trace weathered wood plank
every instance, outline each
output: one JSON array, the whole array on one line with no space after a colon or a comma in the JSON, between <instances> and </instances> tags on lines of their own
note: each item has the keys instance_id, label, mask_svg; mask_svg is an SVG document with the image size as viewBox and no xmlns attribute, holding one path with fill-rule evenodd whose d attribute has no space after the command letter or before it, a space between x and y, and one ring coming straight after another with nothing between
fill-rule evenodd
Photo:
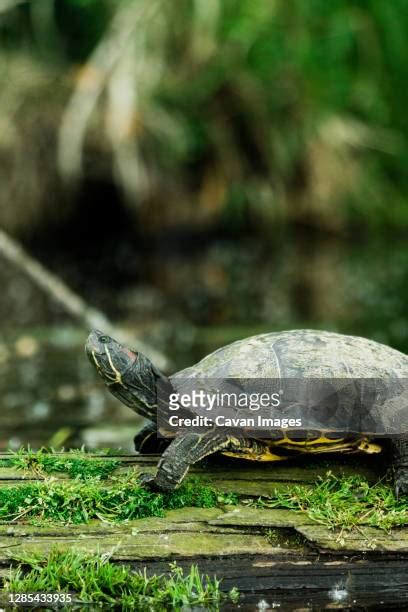
<instances>
[{"instance_id":1,"label":"weathered wood plank","mask_svg":"<svg viewBox=\"0 0 408 612\"><path fill-rule=\"evenodd\" d=\"M408 606L408 582L407 561L396 557L371 554L365 558L353 556L345 557L320 556L307 553L296 559L283 555L277 555L273 558L260 556L251 557L243 556L217 558L197 558L201 572L222 577L222 588L226 591L237 585L241 594L241 610L256 610L260 601L266 602L270 609L288 610L356 609L360 610L369 609L382 610L399 609L406 610ZM166 572L167 568L166 564L159 561L149 563L147 570L149 575ZM188 570L189 565L187 560L179 560L178 564ZM134 568L142 569L143 565L135 563Z\"/></svg>"},{"instance_id":2,"label":"weathered wood plank","mask_svg":"<svg viewBox=\"0 0 408 612\"><path fill-rule=\"evenodd\" d=\"M270 545L264 536L238 533L219 533L208 531L191 532L186 530L182 532L174 532L158 533L150 532L106 535L102 538L98 535L81 535L74 537L65 536L57 537L39 536L4 538L0 538L0 563L4 564L16 555L38 553L48 554L55 545L62 549L74 548L86 552L93 552L103 554L109 554L113 560L142 560L146 561L159 559L195 558L198 551L205 551L206 556L227 556L239 554L253 555L258 554L273 554L277 549Z\"/></svg>"},{"instance_id":3,"label":"weathered wood plank","mask_svg":"<svg viewBox=\"0 0 408 612\"><path fill-rule=\"evenodd\" d=\"M0 563L9 558L17 547L25 552L49 550L50 544L57 543L64 547L70 546L74 543L84 544L85 549L108 552L115 546L114 558L144 559L192 556L205 556L231 554L273 554L276 548L282 551L283 545L271 546L266 535L266 528L293 530L305 538L306 544L322 551L349 552L382 551L396 553L408 553L408 528L393 529L390 533L364 525L350 532L329 529L316 523L306 515L287 510L259 509L237 507L223 512L220 508L187 508L169 511L165 517L151 517L119 524L112 524L95 521L85 525L71 525L63 526L48 524L39 525L0 523Z\"/></svg>"},{"instance_id":4,"label":"weathered wood plank","mask_svg":"<svg viewBox=\"0 0 408 612\"><path fill-rule=\"evenodd\" d=\"M113 562L128 563L139 569L146 567L149 574L167 572L169 561L174 560L187 569L192 562L197 563L201 572L222 578L224 591L237 586L242 593L243 603L240 609L254 609L261 599L283 610L298 608L331 609L353 608L355 600L360 607L375 605L387 609L398 606L404 610L408 605L408 528L394 529L389 533L365 526L351 532L332 531L316 523L304 514L282 509L259 509L249 506L231 506L222 508L187 508L166 512L166 517L153 517L116 524L94 521L84 525L67 525L7 523L0 524L0 580L15 556L35 552L47 552L54 546L111 554ZM264 495L294 483L309 485L329 470L336 475L363 474L373 483L385 472L380 463L352 459L335 461L331 465L303 462L296 464L256 464L225 459L194 467L192 471L220 490L248 495ZM158 456L102 456L95 454L98 459L118 458L121 462L121 470L151 471L155 469ZM0 486L21 484L41 480L41 476L4 467L0 471ZM57 474L57 480L65 480L64 474ZM0 453L0 459L10 455Z\"/></svg>"},{"instance_id":5,"label":"weathered wood plank","mask_svg":"<svg viewBox=\"0 0 408 612\"><path fill-rule=\"evenodd\" d=\"M229 511L222 513L218 512L217 516L208 519L209 524L221 526L254 527L294 528L300 525L315 524L313 520L305 514L283 509L259 509L242 506L234 506Z\"/></svg>"},{"instance_id":6,"label":"weathered wood plank","mask_svg":"<svg viewBox=\"0 0 408 612\"><path fill-rule=\"evenodd\" d=\"M331 531L323 526L314 524L316 525L302 525L295 527L308 541L314 544L321 550L326 550L346 552L357 552L382 551L398 553L408 553L408 528L395 528L387 532L372 527L362 526L349 532L342 530Z\"/></svg>"},{"instance_id":7,"label":"weathered wood plank","mask_svg":"<svg viewBox=\"0 0 408 612\"><path fill-rule=\"evenodd\" d=\"M87 551L110 553L115 560L134 560L138 559L151 560L184 557L195 557L199 553L208 556L218 556L242 554L274 554L277 550L282 554L282 549L271 545L261 529L254 526L241 529L227 525L211 524L211 520L219 518L223 511L218 508L186 508L168 512L166 517L151 517L120 524L110 524L93 521L86 525L71 525L63 527L49 524L38 525L6 524L0 525L0 564L5 562L17 554L26 554L36 551L47 552L56 544L63 548L75 547Z\"/></svg>"},{"instance_id":8,"label":"weathered wood plank","mask_svg":"<svg viewBox=\"0 0 408 612\"><path fill-rule=\"evenodd\" d=\"M281 488L280 484L295 483L313 484L320 477L325 477L329 471L338 476L344 476L359 474L366 477L370 483L376 482L384 473L384 465L376 459L369 461L363 458L347 457L333 459L331 463L299 460L298 462L266 463L259 463L230 459L225 457L192 467L191 474L202 475L208 481L222 490L234 491L241 494L256 495L270 495L274 488ZM160 455L97 455L89 454L89 458L95 457L99 460L107 460L115 458L121 462L120 472L125 468L134 469L141 472L151 472L155 470ZM42 479L40 473L36 476L31 472L9 467L0 467L0 486L11 481ZM0 460L11 458L11 453L0 453ZM72 458L72 454L58 453L58 457L65 458ZM64 475L60 473L56 475L58 479L65 479Z\"/></svg>"}]
</instances>

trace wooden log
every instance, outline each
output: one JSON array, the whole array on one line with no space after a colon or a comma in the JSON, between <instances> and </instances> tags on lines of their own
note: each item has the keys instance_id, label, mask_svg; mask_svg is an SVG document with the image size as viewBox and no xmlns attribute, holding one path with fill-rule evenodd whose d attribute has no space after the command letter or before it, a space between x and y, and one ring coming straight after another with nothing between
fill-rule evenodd
<instances>
[{"instance_id":1,"label":"wooden log","mask_svg":"<svg viewBox=\"0 0 408 612\"><path fill-rule=\"evenodd\" d=\"M276 554L273 559L261 555L252 557L244 556L225 557L218 559L200 557L196 559L202 573L222 577L222 589L228 592L234 586L238 587L241 595L241 604L239 610L254 610L261 609L262 601L265 609L274 609L288 611L298 611L331 609L344 610L406 610L408 606L408 578L406 558L374 556L362 558L353 555L340 557L303 555L301 559L294 559L284 555ZM164 573L167 569L167 565L158 561L149 563L147 570L149 575ZM188 569L190 561L178 560L178 566ZM144 567L141 563L135 563L134 567L139 570ZM233 610L233 606L222 609Z\"/></svg>"},{"instance_id":2,"label":"wooden log","mask_svg":"<svg viewBox=\"0 0 408 612\"><path fill-rule=\"evenodd\" d=\"M408 606L408 527L402 527L388 532L363 525L351 531L332 530L315 522L307 514L283 509L262 509L243 505L218 508L186 508L168 511L164 517L153 517L116 524L99 521L79 525L0 523L0 580L16 555L38 552L47 553L55 546L109 554L114 562L127 563L138 569L146 568L149 574L166 572L170 561L177 560L178 564L188 569L192 562L198 564L200 571L223 579L222 587L225 591L237 585L242 595L242 609L253 609L261 600L281 609L340 609L378 605L386 609ZM295 483L310 487L319 475L324 477L328 470L337 475L363 474L373 483L385 472L380 463L350 459L341 459L325 464L307 462L257 465L233 460L212 461L194 468L192 473L222 490L257 495ZM157 456L117 455L122 470L153 471L158 460ZM3 486L42 480L44 476L7 467L0 467L0 482ZM107 461L114 456L89 455ZM10 454L2 453L0 460L9 458ZM57 478L62 480L65 476L58 473Z\"/></svg>"}]
</instances>

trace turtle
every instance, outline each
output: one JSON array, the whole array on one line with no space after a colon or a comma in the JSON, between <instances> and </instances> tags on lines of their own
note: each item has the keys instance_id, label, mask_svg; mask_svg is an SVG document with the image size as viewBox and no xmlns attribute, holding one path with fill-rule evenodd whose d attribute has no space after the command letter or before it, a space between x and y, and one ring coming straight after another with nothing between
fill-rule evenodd
<instances>
[{"instance_id":1,"label":"turtle","mask_svg":"<svg viewBox=\"0 0 408 612\"><path fill-rule=\"evenodd\" d=\"M391 388L408 381L408 356L390 347L369 339L326 331L305 329L265 333L233 342L212 352L196 364L167 377L142 353L128 348L100 330L91 330L86 343L86 354L112 395L150 422L135 439L136 450L143 449L143 443L157 433L158 386L164 383L176 390L180 381L207 378L240 380L245 393L245 381L253 379L381 379ZM388 449L387 463L393 468L395 496L408 494L408 436L408 426L398 435L381 437L371 433L382 429L382 423L408 423L408 406L396 394L383 404L380 411L372 409L373 395L367 394L356 409L363 429L341 437L334 431L314 431L274 430L274 435L267 438L247 436L245 430L237 435L215 429L203 433L194 431L180 434L170 441L166 440L161 444L167 445L160 458L155 475L142 474L140 482L151 490L172 491L181 484L191 465L214 453L256 461L273 461L285 459L299 453L351 452L376 453Z\"/></svg>"}]
</instances>

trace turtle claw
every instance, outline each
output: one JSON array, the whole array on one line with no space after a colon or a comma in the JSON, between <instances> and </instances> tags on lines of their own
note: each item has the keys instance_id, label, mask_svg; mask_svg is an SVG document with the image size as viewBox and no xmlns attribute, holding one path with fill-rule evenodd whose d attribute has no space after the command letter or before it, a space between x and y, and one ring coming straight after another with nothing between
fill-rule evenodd
<instances>
[{"instance_id":1,"label":"turtle claw","mask_svg":"<svg viewBox=\"0 0 408 612\"><path fill-rule=\"evenodd\" d=\"M143 473L139 476L138 481L139 485L153 492L169 493L173 491L176 487L170 482L167 479L161 478L160 470L156 477L151 474L147 473Z\"/></svg>"},{"instance_id":2,"label":"turtle claw","mask_svg":"<svg viewBox=\"0 0 408 612\"><path fill-rule=\"evenodd\" d=\"M156 491L156 492L160 490L155 483L155 478L152 474L148 473L143 473L139 476L138 481L139 485L152 491Z\"/></svg>"}]
</instances>

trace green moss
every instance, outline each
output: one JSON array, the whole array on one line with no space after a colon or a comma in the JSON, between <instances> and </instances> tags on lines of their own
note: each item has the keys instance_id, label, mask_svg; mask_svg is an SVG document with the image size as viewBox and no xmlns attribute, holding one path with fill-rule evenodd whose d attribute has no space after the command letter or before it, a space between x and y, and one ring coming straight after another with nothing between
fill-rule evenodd
<instances>
[{"instance_id":1,"label":"green moss","mask_svg":"<svg viewBox=\"0 0 408 612\"><path fill-rule=\"evenodd\" d=\"M110 476L121 464L120 460L112 459L91 457L86 453L76 450L72 450L64 456L59 453L54 453L48 449L42 448L37 451L23 448L12 454L9 458L0 460L0 467L12 467L33 472L39 474L66 473L69 477L84 479L90 477L97 477L104 479Z\"/></svg>"},{"instance_id":2,"label":"green moss","mask_svg":"<svg viewBox=\"0 0 408 612\"><path fill-rule=\"evenodd\" d=\"M109 484L102 486L100 481L93 479L78 481L57 482L52 480L16 486L0 488L0 519L11 521L31 519L40 520L48 520L66 523L85 523L92 519L97 518L112 521L121 521L152 516L163 516L166 509L174 509L188 506L199 507L214 507L222 503L236 503L239 497L232 495L224 495L205 485L196 479L190 479L174 493L153 493L139 486L137 480L137 475L134 473L112 478Z\"/></svg>"},{"instance_id":3,"label":"green moss","mask_svg":"<svg viewBox=\"0 0 408 612\"><path fill-rule=\"evenodd\" d=\"M71 592L82 602L110 608L120 606L122 610L141 610L162 611L170 609L179 610L188 606L192 607L204 606L208 609L219 610L219 604L228 597L220 591L220 580L201 575L194 564L185 576L183 570L174 563L170 565L168 574L148 577L146 573L136 572L126 565L113 564L107 556L85 554L73 551L61 551L55 549L47 556L18 557L19 567L11 569L9 577L5 579L4 592ZM229 595L230 600L236 602L239 596L237 590L233 589Z\"/></svg>"},{"instance_id":4,"label":"green moss","mask_svg":"<svg viewBox=\"0 0 408 612\"><path fill-rule=\"evenodd\" d=\"M236 504L242 497L234 493L222 494L213 487L205 485L199 478L190 478L176 491L169 494L153 493L139 486L136 472L132 471L118 475L114 473L122 463L117 459L92 457L83 452L75 451L63 455L42 449L36 452L24 449L3 460L1 465L12 466L44 475L60 472L67 473L72 479L60 483L46 477L45 481L0 488L0 520L49 520L67 523L83 523L95 518L116 521L164 515L166 510L192 506L208 508L223 504ZM283 489L275 489L273 496L244 500L248 504L263 508L283 508L304 513L317 522L331 528L338 527L349 529L364 524L385 529L408 524L408 497L404 496L397 501L390 486L381 482L371 487L364 477L356 475L337 477L328 472L325 478L319 478L316 485L288 485Z\"/></svg>"},{"instance_id":5,"label":"green moss","mask_svg":"<svg viewBox=\"0 0 408 612\"><path fill-rule=\"evenodd\" d=\"M188 506L209 508L224 503L237 503L239 497L234 494L222 494L195 478L188 479L176 492L168 494L153 493L141 487L137 481L138 474L134 471L115 476L114 473L121 464L119 460L104 458L98 459L80 451L72 451L65 456L43 448L38 451L23 448L2 461L3 466L26 470L41 476L60 472L68 474L75 481L57 482L52 479L0 489L0 520L48 520L67 523L83 523L95 518L101 518L112 521L121 521L152 516L163 516L166 509L174 509Z\"/></svg>"},{"instance_id":6,"label":"green moss","mask_svg":"<svg viewBox=\"0 0 408 612\"><path fill-rule=\"evenodd\" d=\"M289 486L286 491L275 491L274 495L256 500L246 500L246 503L262 508L285 508L307 513L309 517L321 524L331 528L340 527L344 529L351 529L363 524L387 530L393 527L400 526L408 523L408 499L407 495L397 501L391 488L385 484L379 483L373 486L369 485L366 479L358 475L340 478L336 477L328 472L326 479L320 478L316 486L303 486L297 485Z\"/></svg>"}]
</instances>

